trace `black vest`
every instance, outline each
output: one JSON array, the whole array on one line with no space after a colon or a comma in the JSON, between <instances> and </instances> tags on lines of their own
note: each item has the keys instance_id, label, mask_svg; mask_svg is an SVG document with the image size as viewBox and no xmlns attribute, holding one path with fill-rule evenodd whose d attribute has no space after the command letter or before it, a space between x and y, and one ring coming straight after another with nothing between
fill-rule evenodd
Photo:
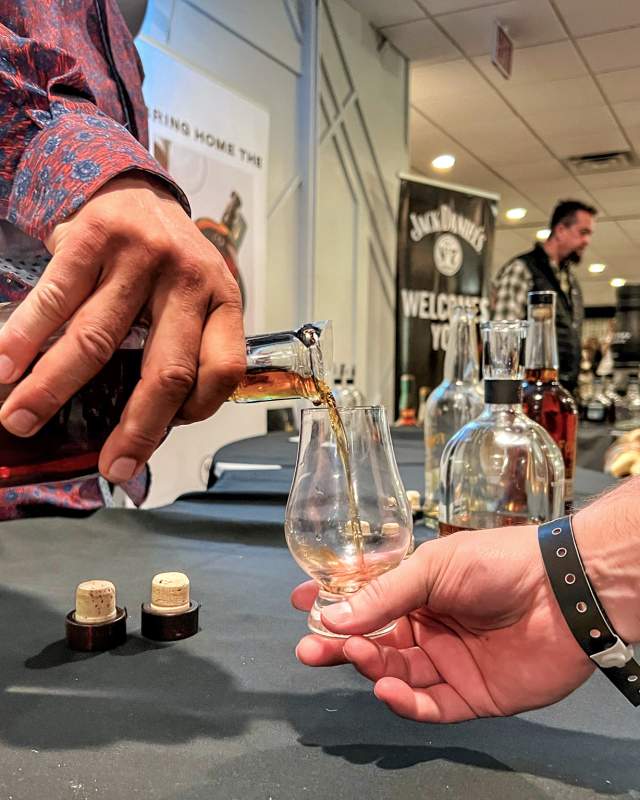
<instances>
[{"instance_id":1,"label":"black vest","mask_svg":"<svg viewBox=\"0 0 640 800\"><path fill-rule=\"evenodd\" d=\"M517 257L526 264L531 273L533 284L532 291L556 291L556 326L559 361L559 378L564 387L573 392L577 387L581 350L581 334L583 310L582 303L582 294L576 280L572 281L572 289L569 297L564 293L557 278L544 248L537 243L534 249Z\"/></svg>"}]
</instances>

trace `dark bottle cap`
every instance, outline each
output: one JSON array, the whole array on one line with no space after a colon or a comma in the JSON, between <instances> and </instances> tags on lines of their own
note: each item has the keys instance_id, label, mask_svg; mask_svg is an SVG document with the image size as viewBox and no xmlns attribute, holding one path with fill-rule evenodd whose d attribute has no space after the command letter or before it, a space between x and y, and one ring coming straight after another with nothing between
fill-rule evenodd
<instances>
[{"instance_id":1,"label":"dark bottle cap","mask_svg":"<svg viewBox=\"0 0 640 800\"><path fill-rule=\"evenodd\" d=\"M85 623L77 622L75 618L75 610L68 612L65 622L67 643L71 650L85 652L96 652L107 651L125 643L126 639L126 625L127 613L126 608L117 608L116 617L112 620L100 623Z\"/></svg>"},{"instance_id":2,"label":"dark bottle cap","mask_svg":"<svg viewBox=\"0 0 640 800\"><path fill-rule=\"evenodd\" d=\"M199 604L191 600L189 607L186 611L175 613L158 613L152 610L150 604L142 604L141 611L141 632L144 637L156 641L176 641L190 637L198 633L199 615Z\"/></svg>"}]
</instances>

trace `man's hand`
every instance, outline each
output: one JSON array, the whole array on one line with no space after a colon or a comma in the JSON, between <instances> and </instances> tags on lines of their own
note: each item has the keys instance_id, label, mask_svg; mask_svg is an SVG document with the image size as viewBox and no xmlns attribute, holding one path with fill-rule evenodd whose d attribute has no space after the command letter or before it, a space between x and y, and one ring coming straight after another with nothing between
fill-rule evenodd
<instances>
[{"instance_id":1,"label":"man's hand","mask_svg":"<svg viewBox=\"0 0 640 800\"><path fill-rule=\"evenodd\" d=\"M477 717L509 715L557 702L586 680L595 668L573 637L561 613L547 579L539 549L535 525L476 532L462 532L420 546L410 558L342 602L325 610L321 619L330 630L352 636L346 640L310 635L301 640L295 652L300 661L310 666L328 666L348 661L373 682L375 695L401 716L425 722L455 722ZM292 604L307 612L315 598L316 585L310 581L293 590ZM396 630L378 639L367 639L357 635L373 631L398 618Z\"/></svg>"},{"instance_id":2,"label":"man's hand","mask_svg":"<svg viewBox=\"0 0 640 800\"><path fill-rule=\"evenodd\" d=\"M27 437L41 428L75 392L100 371L116 350L143 309L151 321L150 335L145 350L141 380L137 385L118 424L101 450L99 469L112 482L122 482L138 474L177 415L182 423L206 419L228 398L245 371L245 353L240 292L220 253L198 230L172 195L153 179L131 173L111 180L71 217L57 225L45 243L53 256L41 279L0 332L0 382L16 382L38 354L48 337L68 322L66 332L39 360L31 373L18 384L0 410L0 422L13 434Z\"/></svg>"}]
</instances>

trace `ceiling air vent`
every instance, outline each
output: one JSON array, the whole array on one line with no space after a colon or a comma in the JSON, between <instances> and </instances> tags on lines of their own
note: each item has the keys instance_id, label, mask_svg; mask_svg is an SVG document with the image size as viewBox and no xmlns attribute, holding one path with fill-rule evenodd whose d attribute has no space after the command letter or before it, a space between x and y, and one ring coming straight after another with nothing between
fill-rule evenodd
<instances>
[{"instance_id":1,"label":"ceiling air vent","mask_svg":"<svg viewBox=\"0 0 640 800\"><path fill-rule=\"evenodd\" d=\"M633 153L629 151L615 151L611 152L590 154L566 158L565 162L571 171L577 174L584 174L615 171L628 169L637 165L637 159Z\"/></svg>"}]
</instances>

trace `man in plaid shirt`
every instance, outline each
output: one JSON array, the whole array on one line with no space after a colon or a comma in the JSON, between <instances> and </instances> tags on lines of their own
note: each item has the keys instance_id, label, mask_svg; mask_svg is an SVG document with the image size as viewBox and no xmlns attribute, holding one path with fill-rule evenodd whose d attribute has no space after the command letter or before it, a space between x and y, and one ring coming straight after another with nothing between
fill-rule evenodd
<instances>
[{"instance_id":1,"label":"man in plaid shirt","mask_svg":"<svg viewBox=\"0 0 640 800\"><path fill-rule=\"evenodd\" d=\"M527 319L527 294L531 291L554 290L557 295L557 312L556 323L558 338L561 382L572 391L576 388L580 356L581 333L584 310L581 288L571 266L578 263L592 236L595 222L596 209L579 201L568 200L560 202L553 211L548 239L542 244L536 244L532 250L516 257L500 269L493 283L491 294L492 316L494 320Z\"/></svg>"}]
</instances>

